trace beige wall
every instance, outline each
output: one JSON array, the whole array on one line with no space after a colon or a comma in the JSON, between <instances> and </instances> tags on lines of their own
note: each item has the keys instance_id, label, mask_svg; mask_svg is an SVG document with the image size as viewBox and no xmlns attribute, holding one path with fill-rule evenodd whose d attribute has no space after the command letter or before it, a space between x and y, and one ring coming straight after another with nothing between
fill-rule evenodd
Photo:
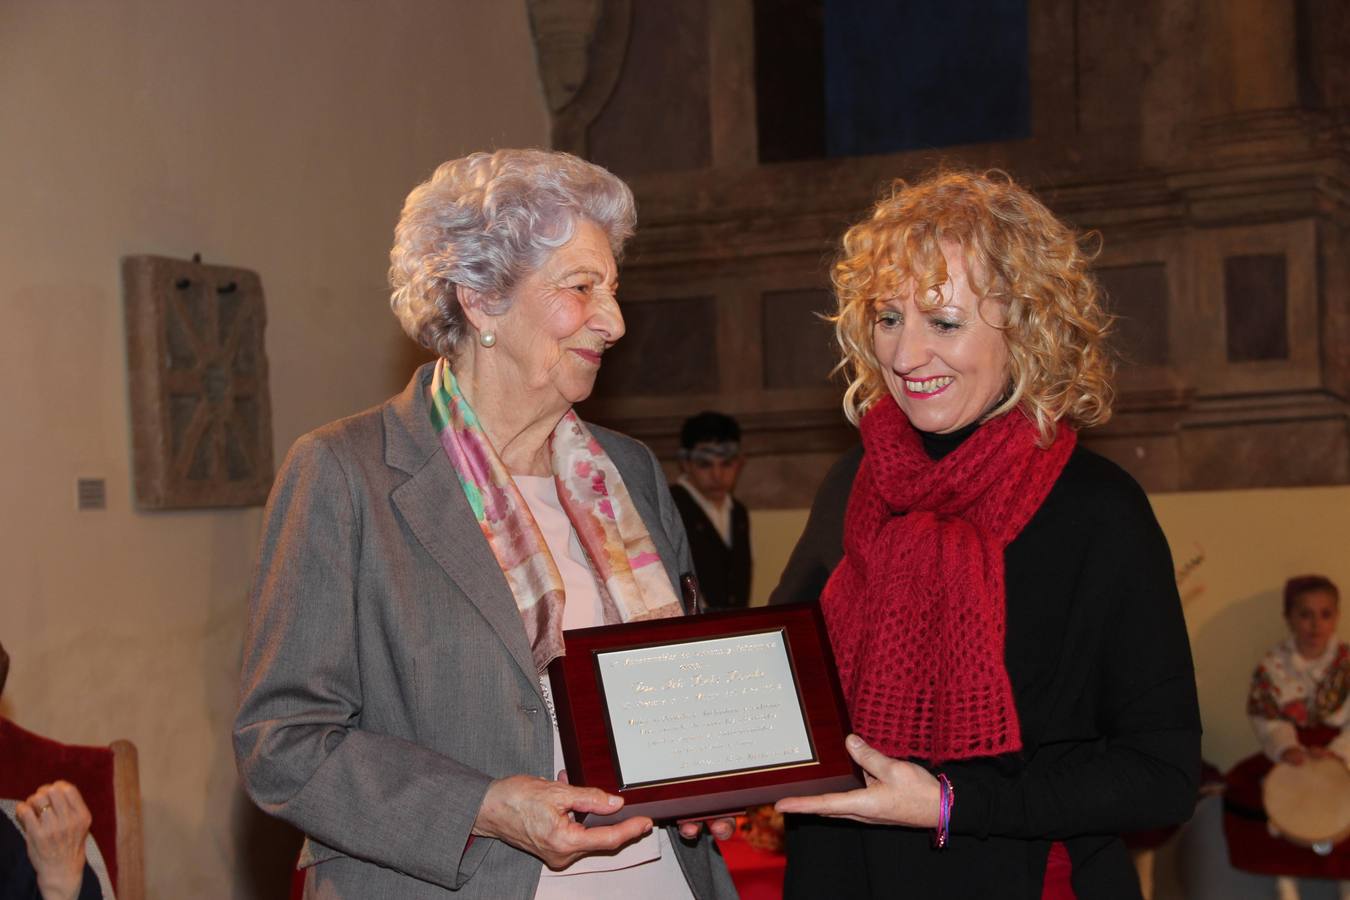
<instances>
[{"instance_id":1,"label":"beige wall","mask_svg":"<svg viewBox=\"0 0 1350 900\"><path fill-rule=\"evenodd\" d=\"M1205 729L1204 758L1224 769L1257 749L1243 713L1250 674L1261 654L1285 634L1279 597L1285 578L1312 572L1328 575L1350 597L1350 487L1341 487L1158 494L1151 498L1179 570L1198 559L1180 585L1196 663L1199 694ZM752 543L755 556L754 603L764 603L772 590L806 519L806 510L752 511ZM1340 633L1350 640L1350 615L1342 616Z\"/></svg>"},{"instance_id":2,"label":"beige wall","mask_svg":"<svg viewBox=\"0 0 1350 900\"><path fill-rule=\"evenodd\" d=\"M1251 672L1262 653L1287 634L1282 617L1281 594L1284 581L1294 574L1321 573L1340 585L1343 595L1350 595L1350 487L1339 487L1163 494L1152 497L1157 515L1169 539L1178 567L1200 556L1204 559L1180 585L1196 663L1200 701L1205 728L1204 749L1206 759L1224 769L1257 749L1243 713ZM1350 616L1341 617L1340 635L1350 639Z\"/></svg>"},{"instance_id":3,"label":"beige wall","mask_svg":"<svg viewBox=\"0 0 1350 900\"><path fill-rule=\"evenodd\" d=\"M150 893L153 898L255 896L258 892L240 859L248 840L227 739L246 595L260 510L138 514L132 502L119 260L123 254L156 253L250 267L261 273L269 305L268 345L277 459L299 433L374 403L401 387L414 358L386 307L384 279L391 229L405 192L443 159L489 146L544 145L548 130L523 1L405 0L397 4L327 0L212 2L205 0L0 0L0 388L6 423L0 443L0 573L0 636L14 660L2 712L28 727L68 741L98 743L125 736L140 746ZM108 511L76 513L73 490L77 475L107 478Z\"/></svg>"}]
</instances>

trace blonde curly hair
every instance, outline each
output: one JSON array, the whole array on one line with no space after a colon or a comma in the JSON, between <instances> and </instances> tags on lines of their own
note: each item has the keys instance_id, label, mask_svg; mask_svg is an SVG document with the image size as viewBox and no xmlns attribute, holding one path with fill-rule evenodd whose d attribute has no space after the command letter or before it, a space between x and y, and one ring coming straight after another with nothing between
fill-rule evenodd
<instances>
[{"instance_id":1,"label":"blonde curly hair","mask_svg":"<svg viewBox=\"0 0 1350 900\"><path fill-rule=\"evenodd\" d=\"M1009 353L1009 384L1003 399L982 422L1018 408L1036 424L1042 447L1052 443L1060 420L1080 429L1107 422L1113 401L1114 357L1106 343L1112 319L1101 306L1098 287L1088 269L1097 249L1085 250L1083 240L1005 173L943 170L912 185L898 179L865 219L847 230L831 274L838 310L831 318L843 356L835 371L844 371L849 383L843 400L844 412L853 424L888 391L872 343L878 303L908 291L924 309L942 305L940 287L949 280L942 245L959 247L975 296L1002 304L1004 315L1003 333Z\"/></svg>"}]
</instances>

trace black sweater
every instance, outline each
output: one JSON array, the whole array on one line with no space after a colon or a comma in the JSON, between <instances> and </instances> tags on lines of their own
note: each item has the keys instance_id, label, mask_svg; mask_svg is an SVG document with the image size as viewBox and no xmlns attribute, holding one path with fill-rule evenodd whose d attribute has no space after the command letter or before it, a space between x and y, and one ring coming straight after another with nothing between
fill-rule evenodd
<instances>
[{"instance_id":1,"label":"black sweater","mask_svg":"<svg viewBox=\"0 0 1350 900\"><path fill-rule=\"evenodd\" d=\"M0 813L0 900L41 900L41 893L37 884L37 875L28 855L26 843L22 833L5 814ZM83 879L77 900L101 900L103 894L97 877L87 861L84 866Z\"/></svg>"},{"instance_id":2,"label":"black sweater","mask_svg":"<svg viewBox=\"0 0 1350 900\"><path fill-rule=\"evenodd\" d=\"M752 557L749 536L748 512L745 505L732 498L731 532L732 540L729 547L723 540L716 527L688 490L678 483L670 487L673 500L685 526L699 584L709 608L719 609L747 607L750 599Z\"/></svg>"},{"instance_id":3,"label":"black sweater","mask_svg":"<svg viewBox=\"0 0 1350 900\"><path fill-rule=\"evenodd\" d=\"M1005 552L1007 620L1005 660L1020 720L1023 748L1019 753L944 765L956 793L950 846L932 851L928 831L801 818L789 827L788 897L816 895L935 898L1039 898L1050 842L1064 841L1073 863L1073 886L1080 900L1140 897L1133 867L1118 834L1182 822L1193 812L1199 774L1200 725L1191 655L1168 547L1143 490L1118 466L1080 447L1076 449L1042 506ZM842 554L843 511L863 453L859 447L842 458L827 475L771 604L815 600ZM923 435L926 450L936 459L953 449L970 431L954 436Z\"/></svg>"}]
</instances>

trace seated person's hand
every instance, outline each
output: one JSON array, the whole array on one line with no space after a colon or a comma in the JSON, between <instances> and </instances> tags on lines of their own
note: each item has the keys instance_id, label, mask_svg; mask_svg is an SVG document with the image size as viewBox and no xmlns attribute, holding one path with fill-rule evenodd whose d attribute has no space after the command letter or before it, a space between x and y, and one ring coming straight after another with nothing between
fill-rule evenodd
<instances>
[{"instance_id":1,"label":"seated person's hand","mask_svg":"<svg viewBox=\"0 0 1350 900\"><path fill-rule=\"evenodd\" d=\"M28 855L36 873L38 887L44 900L73 900L80 894L85 864L85 842L93 818L75 786L63 781L39 787L27 800L16 804L15 813L23 829Z\"/></svg>"},{"instance_id":2,"label":"seated person's hand","mask_svg":"<svg viewBox=\"0 0 1350 900\"><path fill-rule=\"evenodd\" d=\"M1308 757L1308 752L1301 746L1287 748L1282 753L1279 761L1296 766L1302 765Z\"/></svg>"}]
</instances>

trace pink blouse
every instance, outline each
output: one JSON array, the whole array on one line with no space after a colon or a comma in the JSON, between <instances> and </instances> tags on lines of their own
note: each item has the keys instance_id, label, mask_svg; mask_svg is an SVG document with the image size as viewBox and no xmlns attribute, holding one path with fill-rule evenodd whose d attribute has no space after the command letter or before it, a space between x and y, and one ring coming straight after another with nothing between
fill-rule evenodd
<instances>
[{"instance_id":1,"label":"pink blouse","mask_svg":"<svg viewBox=\"0 0 1350 900\"><path fill-rule=\"evenodd\" d=\"M664 829L657 827L646 836L614 853L584 857L561 872L544 867L535 897L539 900L582 899L610 896L693 898ZM536 522L563 581L566 599L563 621L564 630L603 624L600 594L584 551L560 503L552 476L517 476L512 477ZM553 729L555 769L561 770L564 764L557 725ZM551 693L547 675L543 676L544 689Z\"/></svg>"}]
</instances>

